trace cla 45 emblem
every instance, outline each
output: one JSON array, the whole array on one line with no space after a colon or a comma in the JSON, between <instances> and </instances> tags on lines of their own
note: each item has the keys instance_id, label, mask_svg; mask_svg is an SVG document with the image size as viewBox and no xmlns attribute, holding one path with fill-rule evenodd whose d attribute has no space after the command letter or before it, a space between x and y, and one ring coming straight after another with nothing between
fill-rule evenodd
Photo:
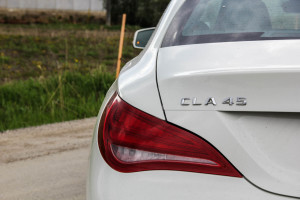
<instances>
[{"instance_id":1,"label":"cla 45 emblem","mask_svg":"<svg viewBox=\"0 0 300 200\"><path fill-rule=\"evenodd\" d=\"M217 102L215 98L213 97L208 97L204 102L200 102L198 98L182 98L181 101L181 105L184 106L191 106L189 105L195 106L199 106L203 105L208 106L210 105L217 106ZM228 97L222 101L222 105L223 104L231 106L235 105L240 106L246 106L247 104L247 98L241 97L234 98L230 97Z\"/></svg>"}]
</instances>

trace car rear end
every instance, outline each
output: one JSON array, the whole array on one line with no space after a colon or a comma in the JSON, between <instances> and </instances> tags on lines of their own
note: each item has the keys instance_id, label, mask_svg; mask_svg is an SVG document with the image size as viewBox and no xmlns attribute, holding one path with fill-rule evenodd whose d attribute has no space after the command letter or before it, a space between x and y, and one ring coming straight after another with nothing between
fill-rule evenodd
<instances>
[{"instance_id":1,"label":"car rear end","mask_svg":"<svg viewBox=\"0 0 300 200\"><path fill-rule=\"evenodd\" d=\"M87 199L173 199L266 199L279 200L300 198L300 103L299 87L300 83L299 53L300 49L300 19L300 5L297 0L220 0L175 0L171 2L145 50L136 58L126 65L108 93L100 110L92 144L87 192Z\"/></svg>"}]
</instances>

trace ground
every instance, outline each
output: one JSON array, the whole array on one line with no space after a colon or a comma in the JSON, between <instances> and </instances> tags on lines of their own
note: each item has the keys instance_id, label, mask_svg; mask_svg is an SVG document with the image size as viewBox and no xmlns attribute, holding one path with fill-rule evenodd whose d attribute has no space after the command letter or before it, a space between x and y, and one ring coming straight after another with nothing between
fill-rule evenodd
<instances>
[{"instance_id":1,"label":"ground","mask_svg":"<svg viewBox=\"0 0 300 200\"><path fill-rule=\"evenodd\" d=\"M85 188L88 165L88 157L94 126L96 122L96 117L87 119L41 126L37 127L22 129L0 133L0 199L11 200L23 199L64 200L74 200L85 199Z\"/></svg>"}]
</instances>

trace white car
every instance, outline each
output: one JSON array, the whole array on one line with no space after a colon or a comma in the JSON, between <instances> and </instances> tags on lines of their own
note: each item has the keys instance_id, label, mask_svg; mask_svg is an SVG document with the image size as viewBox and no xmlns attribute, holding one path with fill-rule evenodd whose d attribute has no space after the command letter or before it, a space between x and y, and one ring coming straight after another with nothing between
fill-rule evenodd
<instances>
[{"instance_id":1,"label":"white car","mask_svg":"<svg viewBox=\"0 0 300 200\"><path fill-rule=\"evenodd\" d=\"M133 46L141 48L147 45L138 57L127 63L120 75L107 94L99 113L93 140L90 158L90 167L87 185L87 200L94 200L221 200L242 200L246 199L265 200L287 200L300 198L300 40L300 0L172 0L152 35L153 28L137 31Z\"/></svg>"}]
</instances>

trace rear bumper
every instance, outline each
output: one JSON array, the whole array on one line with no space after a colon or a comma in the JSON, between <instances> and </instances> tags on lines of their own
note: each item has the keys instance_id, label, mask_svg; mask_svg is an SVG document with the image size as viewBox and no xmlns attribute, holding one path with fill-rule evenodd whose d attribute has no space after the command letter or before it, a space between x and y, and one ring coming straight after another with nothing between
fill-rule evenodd
<instances>
[{"instance_id":1,"label":"rear bumper","mask_svg":"<svg viewBox=\"0 0 300 200\"><path fill-rule=\"evenodd\" d=\"M168 200L180 200L184 199L195 200L203 199L212 200L218 200L222 199L235 200L251 199L260 200L279 200L292 199L290 198L277 195L266 192L252 185L246 180L243 178L236 178L221 176L196 173L172 171L152 171L133 173L120 173L110 168L103 159L100 153L97 142L97 138L95 137L93 141L90 158L90 166L87 184L87 200ZM93 135L97 137L97 132Z\"/></svg>"}]
</instances>

